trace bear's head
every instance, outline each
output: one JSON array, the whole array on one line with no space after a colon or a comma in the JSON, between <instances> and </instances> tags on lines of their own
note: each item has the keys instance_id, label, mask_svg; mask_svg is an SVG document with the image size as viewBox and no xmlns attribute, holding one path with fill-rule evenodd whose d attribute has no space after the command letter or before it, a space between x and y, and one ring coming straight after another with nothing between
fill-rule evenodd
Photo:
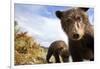
<instances>
[{"instance_id":1,"label":"bear's head","mask_svg":"<svg viewBox=\"0 0 100 69\"><path fill-rule=\"evenodd\" d=\"M89 22L88 16L86 12L89 8L74 8L70 9L66 11L56 11L56 16L60 19L62 28L66 34L67 34L69 39L74 40L80 40L83 36L85 33L86 26L90 23Z\"/></svg>"}]
</instances>

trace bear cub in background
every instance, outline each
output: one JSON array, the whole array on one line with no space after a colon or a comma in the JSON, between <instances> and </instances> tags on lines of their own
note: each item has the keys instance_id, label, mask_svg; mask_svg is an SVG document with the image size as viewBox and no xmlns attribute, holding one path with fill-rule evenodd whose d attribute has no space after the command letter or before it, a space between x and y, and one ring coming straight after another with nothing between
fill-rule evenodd
<instances>
[{"instance_id":1,"label":"bear cub in background","mask_svg":"<svg viewBox=\"0 0 100 69\"><path fill-rule=\"evenodd\" d=\"M63 62L68 62L69 60L69 52L67 44L63 41L61 40L57 40L59 41L54 41L50 46L47 53L46 59L48 63L52 63L50 61L51 56L53 55L55 59L56 64L57 63L60 63L61 62L60 57L61 56Z\"/></svg>"}]
</instances>

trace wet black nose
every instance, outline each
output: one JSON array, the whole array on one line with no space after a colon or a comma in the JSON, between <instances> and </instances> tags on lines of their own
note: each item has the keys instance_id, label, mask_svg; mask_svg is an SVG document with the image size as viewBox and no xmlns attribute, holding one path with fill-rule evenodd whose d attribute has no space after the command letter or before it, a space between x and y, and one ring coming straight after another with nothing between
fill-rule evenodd
<instances>
[{"instance_id":1,"label":"wet black nose","mask_svg":"<svg viewBox=\"0 0 100 69\"><path fill-rule=\"evenodd\" d=\"M78 39L79 38L79 34L73 34L72 38L73 36L73 39Z\"/></svg>"}]
</instances>

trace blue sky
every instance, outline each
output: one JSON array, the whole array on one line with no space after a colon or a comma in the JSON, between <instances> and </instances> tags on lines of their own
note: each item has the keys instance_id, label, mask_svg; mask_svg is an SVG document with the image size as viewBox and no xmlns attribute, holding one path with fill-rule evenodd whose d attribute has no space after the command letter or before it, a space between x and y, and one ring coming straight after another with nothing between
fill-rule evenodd
<instances>
[{"instance_id":1,"label":"blue sky","mask_svg":"<svg viewBox=\"0 0 100 69\"><path fill-rule=\"evenodd\" d=\"M15 20L17 20L19 25L20 26L22 31L26 31L31 35L43 46L48 47L53 41L58 40L64 40L67 44L67 38L65 34L62 30L60 25L60 21L55 15L55 11L60 10L67 10L71 8L72 7L62 6L56 6L40 5L24 4L15 4L14 11L15 13L14 18L15 16ZM94 9L92 8L91 7L88 11L89 18L91 23L93 24L94 20Z\"/></svg>"}]
</instances>

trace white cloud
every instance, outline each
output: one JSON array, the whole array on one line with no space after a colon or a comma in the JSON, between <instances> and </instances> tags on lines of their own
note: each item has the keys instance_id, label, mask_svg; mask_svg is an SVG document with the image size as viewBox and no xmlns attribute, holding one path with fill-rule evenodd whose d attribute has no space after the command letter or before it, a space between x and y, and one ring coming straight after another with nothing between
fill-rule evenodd
<instances>
[{"instance_id":1,"label":"white cloud","mask_svg":"<svg viewBox=\"0 0 100 69\"><path fill-rule=\"evenodd\" d=\"M45 19L45 23L43 27L45 28L41 31L45 34L41 36L43 37L42 38L46 40L45 42L41 42L42 45L43 43L44 47L46 42L46 46L48 46L52 43L50 42L52 42L56 40L62 40L66 41L67 44L67 38L65 34L62 30L60 23L61 22L57 19L55 19L45 18L44 21ZM47 45L47 44L48 44L49 45Z\"/></svg>"}]
</instances>

